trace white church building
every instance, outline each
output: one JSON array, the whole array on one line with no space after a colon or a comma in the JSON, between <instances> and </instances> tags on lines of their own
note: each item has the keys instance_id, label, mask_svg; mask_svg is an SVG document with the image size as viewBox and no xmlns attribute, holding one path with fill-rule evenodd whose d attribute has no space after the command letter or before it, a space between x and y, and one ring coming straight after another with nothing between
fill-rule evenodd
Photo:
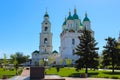
<instances>
[{"instance_id":1,"label":"white church building","mask_svg":"<svg viewBox=\"0 0 120 80\"><path fill-rule=\"evenodd\" d=\"M66 17L64 23L63 21L62 29L62 33L60 34L60 38L61 42L59 43L61 43L59 49L62 59L72 59L72 61L73 61L79 58L78 56L74 55L73 55L76 50L75 49L76 47L80 42L78 38L78 36L82 35L81 34L81 30L85 29L86 26L86 29L91 31L93 36L94 34L94 33L91 28L91 23L87 15L87 13L85 13L85 17L82 22L81 20L77 14L77 10L75 8L74 10L74 14L72 15L70 11L69 14L67 18Z\"/></svg>"},{"instance_id":2,"label":"white church building","mask_svg":"<svg viewBox=\"0 0 120 80\"><path fill-rule=\"evenodd\" d=\"M52 35L53 35L51 31L51 22L49 20L49 16L46 10L46 13L45 13L43 22L40 24L42 25L41 29L42 29L40 34L40 38L39 51L37 51L37 50L32 53L32 65L41 65L40 61L43 61L41 60L46 61L48 62L48 65L53 63L57 60L55 59L60 56L56 50L53 51L52 40Z\"/></svg>"},{"instance_id":3,"label":"white church building","mask_svg":"<svg viewBox=\"0 0 120 80\"><path fill-rule=\"evenodd\" d=\"M74 14L72 15L70 11L69 14L67 18L65 18L65 20L62 26L62 31L60 35L60 42L59 53L56 51L51 50L53 49L52 42L52 37L53 35L51 31L51 22L49 20L49 16L47 12L47 10L44 16L44 19L41 25L42 25L41 29L42 29L40 34L40 38L39 51L37 51L37 50L32 53L32 65L38 65L40 64L40 60L45 60L49 62L52 61L51 63L56 61L58 65L61 58L61 60L69 59L72 59L70 60L74 61L80 57L77 56L72 54L76 51L75 49L76 47L80 42L78 38L78 36L81 36L81 30L85 29L86 27L86 29L91 31L93 36L94 36L94 33L91 28L91 23L87 15L87 13L85 13L85 17L82 21L77 14L77 10L75 8L74 10Z\"/></svg>"}]
</instances>

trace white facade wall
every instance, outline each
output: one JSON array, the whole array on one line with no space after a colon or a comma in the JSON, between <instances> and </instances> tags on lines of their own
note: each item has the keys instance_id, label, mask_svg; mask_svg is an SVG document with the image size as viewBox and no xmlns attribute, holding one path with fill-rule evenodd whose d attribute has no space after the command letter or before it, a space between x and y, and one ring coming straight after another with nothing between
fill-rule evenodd
<instances>
[{"instance_id":1,"label":"white facade wall","mask_svg":"<svg viewBox=\"0 0 120 80\"><path fill-rule=\"evenodd\" d=\"M61 38L61 44L60 51L62 58L65 58L76 59L76 55L73 55L73 49L75 51L76 46L78 45L80 41L79 42L78 36L80 36L80 33L74 32L66 32ZM72 44L72 39L74 39L74 44ZM77 56L77 58L78 58L78 57Z\"/></svg>"},{"instance_id":2,"label":"white facade wall","mask_svg":"<svg viewBox=\"0 0 120 80\"><path fill-rule=\"evenodd\" d=\"M32 53L32 64L30 65L35 65L35 63L38 63L39 65L40 57L39 53Z\"/></svg>"}]
</instances>

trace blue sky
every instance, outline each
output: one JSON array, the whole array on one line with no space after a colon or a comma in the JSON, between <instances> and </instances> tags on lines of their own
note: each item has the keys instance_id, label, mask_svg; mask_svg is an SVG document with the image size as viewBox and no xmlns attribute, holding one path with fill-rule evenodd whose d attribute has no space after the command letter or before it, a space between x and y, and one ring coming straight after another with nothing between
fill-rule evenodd
<instances>
[{"instance_id":1,"label":"blue sky","mask_svg":"<svg viewBox=\"0 0 120 80\"><path fill-rule=\"evenodd\" d=\"M103 45L105 45L105 40L103 40L109 36L118 39L119 34L120 30L120 8L119 10L120 4L120 0L0 0L0 58L3 58L3 54L6 53L8 58L9 58L9 55L13 54L16 52L22 52L27 55L27 54L31 56L31 53L35 50L39 50L39 34L41 31L41 24L43 20L43 17L47 8L50 19L52 29L53 37L53 50L55 50L59 51L60 41L60 36L59 36L62 30L62 25L64 21L64 17L66 16L67 17L68 16L69 8L72 14L75 6L77 10L77 14L78 14L80 19L83 20L85 12L89 13L88 14L88 16L91 21L91 27L95 32L95 38L98 43L98 47L100 47L99 53L100 52L101 52Z\"/></svg>"}]
</instances>

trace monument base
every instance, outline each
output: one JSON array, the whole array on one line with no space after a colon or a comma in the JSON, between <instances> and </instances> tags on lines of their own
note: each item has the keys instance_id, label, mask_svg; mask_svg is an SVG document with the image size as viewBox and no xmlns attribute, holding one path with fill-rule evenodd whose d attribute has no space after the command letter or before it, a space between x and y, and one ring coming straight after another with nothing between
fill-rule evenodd
<instances>
[{"instance_id":1,"label":"monument base","mask_svg":"<svg viewBox=\"0 0 120 80\"><path fill-rule=\"evenodd\" d=\"M45 75L45 68L43 67L30 67L30 80L40 80L44 79Z\"/></svg>"}]
</instances>

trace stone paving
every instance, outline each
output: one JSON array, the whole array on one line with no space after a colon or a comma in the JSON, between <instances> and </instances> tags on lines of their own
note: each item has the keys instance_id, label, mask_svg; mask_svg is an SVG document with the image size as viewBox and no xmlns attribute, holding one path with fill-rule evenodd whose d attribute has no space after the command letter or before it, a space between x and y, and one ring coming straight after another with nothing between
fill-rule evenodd
<instances>
[{"instance_id":1,"label":"stone paving","mask_svg":"<svg viewBox=\"0 0 120 80\"><path fill-rule=\"evenodd\" d=\"M75 78L65 77L64 76L65 80L120 80L118 79L111 79L99 78Z\"/></svg>"}]
</instances>

